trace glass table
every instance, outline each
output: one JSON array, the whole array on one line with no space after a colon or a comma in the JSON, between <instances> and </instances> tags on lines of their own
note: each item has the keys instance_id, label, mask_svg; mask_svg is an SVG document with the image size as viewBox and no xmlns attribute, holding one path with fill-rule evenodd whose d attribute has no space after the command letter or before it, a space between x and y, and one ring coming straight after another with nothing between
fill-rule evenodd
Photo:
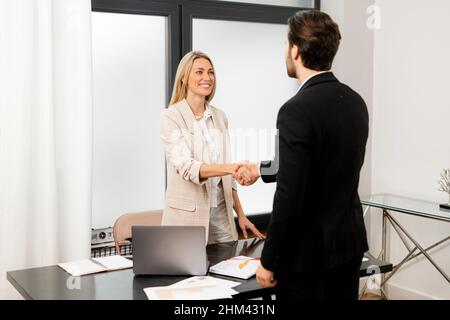
<instances>
[{"instance_id":1,"label":"glass table","mask_svg":"<svg viewBox=\"0 0 450 320\"><path fill-rule=\"evenodd\" d=\"M393 216L390 212L396 212L446 222L450 222L450 210L440 208L439 204L390 194L376 194L378 195L360 196L361 204L367 206L365 214L370 207L381 209L383 214L382 227L382 248L379 257L382 260L386 261L387 231L388 222L390 223L395 231L398 235L409 252L403 260L393 267L393 271L387 276L383 274L380 288L384 296L387 297L385 291L385 284L404 264L423 254L427 259L442 275L450 284L450 278L435 261L431 257L429 251L441 245L450 240L450 235L443 239L426 248L422 247L419 243ZM413 244L411 245L408 240Z\"/></svg>"}]
</instances>

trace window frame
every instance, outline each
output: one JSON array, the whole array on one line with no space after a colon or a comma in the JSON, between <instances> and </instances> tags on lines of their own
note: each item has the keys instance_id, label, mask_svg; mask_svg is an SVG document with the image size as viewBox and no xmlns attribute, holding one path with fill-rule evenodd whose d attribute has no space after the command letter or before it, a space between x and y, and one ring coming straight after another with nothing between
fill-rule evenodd
<instances>
[{"instance_id":1,"label":"window frame","mask_svg":"<svg viewBox=\"0 0 450 320\"><path fill-rule=\"evenodd\" d=\"M181 20L182 32L182 42L181 46L183 55L192 50L193 27L192 27L193 19L224 20L226 21L247 22L265 23L278 24L287 24L287 19L299 10L311 10L312 8L295 7L268 5L229 2L227 1L197 1L202 3L192 3L188 1L182 8Z\"/></svg>"}]
</instances>

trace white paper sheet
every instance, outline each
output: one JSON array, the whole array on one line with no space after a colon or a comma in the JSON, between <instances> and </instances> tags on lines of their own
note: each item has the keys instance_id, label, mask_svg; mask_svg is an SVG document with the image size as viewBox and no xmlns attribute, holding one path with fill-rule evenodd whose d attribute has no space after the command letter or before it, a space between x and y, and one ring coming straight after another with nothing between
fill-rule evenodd
<instances>
[{"instance_id":1,"label":"white paper sheet","mask_svg":"<svg viewBox=\"0 0 450 320\"><path fill-rule=\"evenodd\" d=\"M230 298L238 292L232 289L242 283L238 282L208 276L194 276L178 282L169 286L161 287L155 287L145 288L144 290L149 300L205 300Z\"/></svg>"},{"instance_id":2,"label":"white paper sheet","mask_svg":"<svg viewBox=\"0 0 450 320\"><path fill-rule=\"evenodd\" d=\"M195 286L183 287L172 286L160 287L155 287L145 288L144 290L149 300L204 300L219 299L230 298L238 292L226 286L204 285L193 285Z\"/></svg>"},{"instance_id":3,"label":"white paper sheet","mask_svg":"<svg viewBox=\"0 0 450 320\"><path fill-rule=\"evenodd\" d=\"M241 283L239 282L222 279L217 278L209 276L193 276L193 277L180 281L170 286L173 287L181 287L204 286L210 286L210 285L227 287L229 288L233 288L240 285Z\"/></svg>"}]
</instances>

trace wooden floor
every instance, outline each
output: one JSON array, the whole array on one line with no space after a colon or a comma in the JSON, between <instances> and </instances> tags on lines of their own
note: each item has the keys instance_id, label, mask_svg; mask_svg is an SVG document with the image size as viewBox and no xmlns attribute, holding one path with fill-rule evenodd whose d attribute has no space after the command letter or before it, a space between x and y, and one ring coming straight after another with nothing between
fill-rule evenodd
<instances>
[{"instance_id":1,"label":"wooden floor","mask_svg":"<svg viewBox=\"0 0 450 320\"><path fill-rule=\"evenodd\" d=\"M380 295L372 293L365 293L361 298L360 300L385 300Z\"/></svg>"}]
</instances>

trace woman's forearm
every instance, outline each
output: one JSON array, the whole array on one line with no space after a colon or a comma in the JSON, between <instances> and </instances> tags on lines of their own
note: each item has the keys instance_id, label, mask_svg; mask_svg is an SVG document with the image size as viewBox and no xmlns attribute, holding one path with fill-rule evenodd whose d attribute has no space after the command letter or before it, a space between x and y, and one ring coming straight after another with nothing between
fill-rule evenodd
<instances>
[{"instance_id":1,"label":"woman's forearm","mask_svg":"<svg viewBox=\"0 0 450 320\"><path fill-rule=\"evenodd\" d=\"M241 205L240 200L238 196L238 194L236 190L234 190L232 191L233 203L234 203L233 206L234 210L238 216L239 217L245 215Z\"/></svg>"},{"instance_id":2,"label":"woman's forearm","mask_svg":"<svg viewBox=\"0 0 450 320\"><path fill-rule=\"evenodd\" d=\"M200 170L199 174L201 179L205 179L213 177L220 177L233 174L238 170L239 166L236 164L203 164L200 166Z\"/></svg>"}]
</instances>

